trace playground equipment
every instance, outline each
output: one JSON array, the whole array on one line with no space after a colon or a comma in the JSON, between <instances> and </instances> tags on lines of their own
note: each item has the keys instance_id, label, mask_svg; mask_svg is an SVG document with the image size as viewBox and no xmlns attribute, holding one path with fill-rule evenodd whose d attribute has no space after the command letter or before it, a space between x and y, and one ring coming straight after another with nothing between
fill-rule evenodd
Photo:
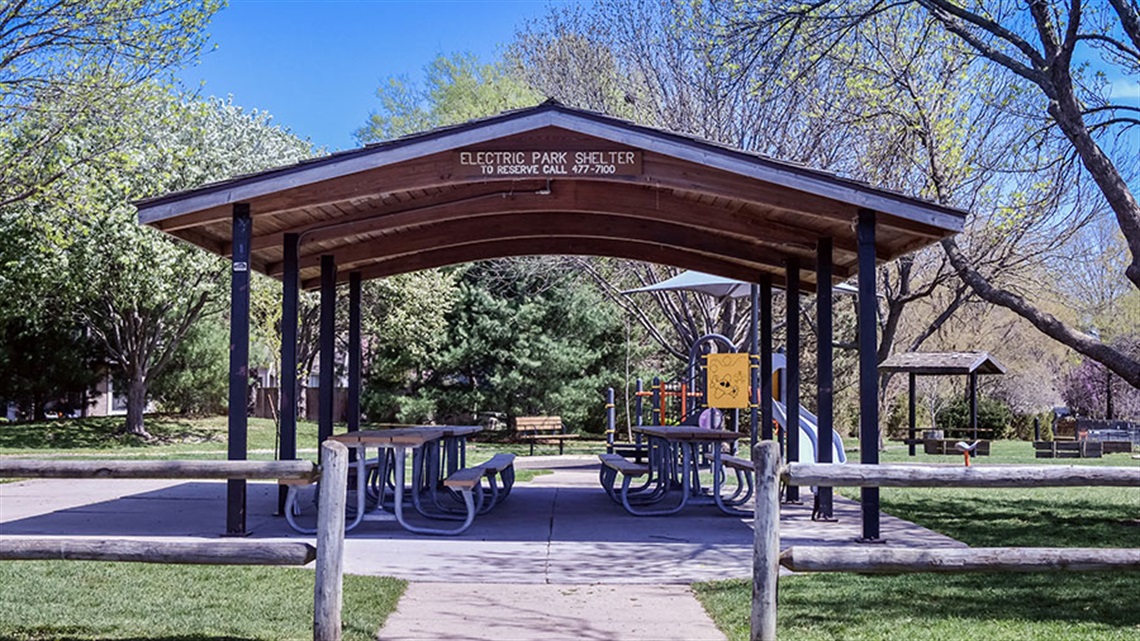
<instances>
[{"instance_id":1,"label":"playground equipment","mask_svg":"<svg viewBox=\"0 0 1140 641\"><path fill-rule=\"evenodd\" d=\"M707 425L711 415L705 411L712 409L708 404L708 382L704 367L699 363L706 345L716 343L732 352L737 352L735 345L723 335L711 334L697 340L691 349L689 364L684 375L671 381L654 379L649 389L645 389L644 383L640 379L636 382L635 403L633 419L635 425L654 424L702 425L702 419ZM773 416L782 435L791 433L787 426L786 387L783 383L787 364L785 355L777 353L771 357L774 380ZM818 461L818 418L801 405L799 409L798 429L799 461ZM634 444L613 444L615 428L611 414L608 436L611 452L636 456L640 455L640 438ZM842 439L833 432L831 445L833 462L842 463L847 461ZM731 428L739 429L740 419L738 410L730 410L723 415L723 422ZM613 408L612 390L607 398L608 410ZM648 401L649 418L646 422L646 401Z\"/></svg>"},{"instance_id":2,"label":"playground equipment","mask_svg":"<svg viewBox=\"0 0 1140 641\"><path fill-rule=\"evenodd\" d=\"M818 461L817 448L821 447L818 443L818 418L801 405L799 409L799 460L805 462ZM784 433L789 433L787 426L786 386L779 384L774 387L779 400L773 400L774 416ZM832 461L836 463L846 463L847 459L841 438L838 433L832 432ZM773 354L773 370L776 377L781 377L786 367L786 359L784 354Z\"/></svg>"},{"instance_id":3,"label":"playground equipment","mask_svg":"<svg viewBox=\"0 0 1140 641\"><path fill-rule=\"evenodd\" d=\"M970 467L970 455L977 449L981 442L976 440L973 444L969 444L963 441L959 441L955 444L955 448L964 455L964 463L965 467Z\"/></svg>"}]
</instances>

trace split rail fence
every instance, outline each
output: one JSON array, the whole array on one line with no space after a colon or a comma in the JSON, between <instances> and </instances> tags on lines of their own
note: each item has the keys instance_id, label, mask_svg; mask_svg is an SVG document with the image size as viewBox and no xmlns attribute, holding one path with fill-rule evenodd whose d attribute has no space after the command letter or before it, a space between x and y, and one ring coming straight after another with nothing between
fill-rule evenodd
<instances>
[{"instance_id":1,"label":"split rail fence","mask_svg":"<svg viewBox=\"0 0 1140 641\"><path fill-rule=\"evenodd\" d=\"M780 464L778 444L767 442L755 446L756 487L751 634L752 641L775 641L777 637L777 588L780 565L794 572L845 572L890 574L920 572L1019 572L1140 570L1140 549L1114 548L964 548L922 549L856 545L832 547L795 546L781 553L779 543L779 481L798 486L863 487L943 487L1010 488L1080 486L1140 487L1140 467L1025 466L939 467L907 465Z\"/></svg>"},{"instance_id":2,"label":"split rail fence","mask_svg":"<svg viewBox=\"0 0 1140 641\"><path fill-rule=\"evenodd\" d=\"M0 459L0 478L18 478L219 479L275 480L313 483L320 479L318 502L318 527L315 547L303 542L240 541L173 542L132 539L94 539L82 537L0 537L0 560L81 560L220 565L305 565L315 560L313 641L339 641L341 637L344 529L348 466L348 449L340 442L328 441L322 445L321 467L307 461L71 461Z\"/></svg>"}]
</instances>

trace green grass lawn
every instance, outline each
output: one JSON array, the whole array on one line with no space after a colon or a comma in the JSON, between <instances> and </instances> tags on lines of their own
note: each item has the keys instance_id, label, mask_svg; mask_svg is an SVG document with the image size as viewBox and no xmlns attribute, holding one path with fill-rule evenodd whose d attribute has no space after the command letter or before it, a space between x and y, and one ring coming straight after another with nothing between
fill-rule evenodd
<instances>
[{"instance_id":1,"label":"green grass lawn","mask_svg":"<svg viewBox=\"0 0 1140 641\"><path fill-rule=\"evenodd\" d=\"M16 641L118 639L159 641L254 640L274 641L311 639L314 573L308 569L264 567L164 565L62 561L0 561L0 639ZM362 641L374 639L407 584L390 578L344 576L344 639Z\"/></svg>"},{"instance_id":2,"label":"green grass lawn","mask_svg":"<svg viewBox=\"0 0 1140 641\"><path fill-rule=\"evenodd\" d=\"M802 574L780 579L778 624L781 638L803 640L975 640L1117 640L1140 638L1140 572L1014 575L1016 574L862 576L847 574ZM883 511L941 532L973 546L1080 547L1140 547L1140 490L1133 488L945 489L937 488L884 488L881 493ZM750 581L700 583L693 587L707 610L730 639L747 639L750 607ZM1118 454L1099 459L1034 459L1031 444L1015 442L994 442L993 456L974 458L974 464L1046 464L1137 465L1128 454ZM905 447L884 452L882 462L961 463L958 457L921 455L910 458ZM847 488L840 492L856 499L859 491Z\"/></svg>"},{"instance_id":3,"label":"green grass lawn","mask_svg":"<svg viewBox=\"0 0 1140 641\"><path fill-rule=\"evenodd\" d=\"M153 438L148 441L123 433L123 417L105 417L81 419L65 419L28 423L0 423L0 455L16 455L41 457L70 456L89 458L129 458L178 459L226 458L228 420L225 416L198 418L147 416L145 425ZM273 420L250 418L248 436L249 459L271 460L277 448L277 429ZM317 439L316 423L302 421L297 426L298 449L315 451Z\"/></svg>"},{"instance_id":4,"label":"green grass lawn","mask_svg":"<svg viewBox=\"0 0 1140 641\"><path fill-rule=\"evenodd\" d=\"M146 428L154 438L148 441L123 433L123 417L110 417L54 420L30 423L0 423L0 454L39 457L63 456L85 458L204 459L224 459L227 454L227 418L223 416L199 418L147 416ZM250 418L248 430L249 459L272 460L277 449L277 429L273 420ZM469 453L487 458L498 452L510 452L521 456L529 454L529 443L500 442L501 435L493 433L474 438L469 444ZM298 421L297 442L301 457L316 458L317 424L309 421ZM565 454L595 454L605 450L605 441L599 438L578 438L565 441ZM557 444L535 444L535 455L554 455L558 453ZM336 431L341 432L345 427L337 425Z\"/></svg>"},{"instance_id":5,"label":"green grass lawn","mask_svg":"<svg viewBox=\"0 0 1140 641\"><path fill-rule=\"evenodd\" d=\"M313 571L293 568L238 567L53 561L49 562L0 562L0 641L105 639L165 641L186 640L278 640L311 638ZM195 419L148 417L147 428L155 438L145 441L122 434L122 418L99 418L20 424L0 423L0 454L39 457L182 459L226 458L226 417ZM396 579L345 575L345 640L371 640L392 611L406 584ZM249 419L250 459L273 459L276 427L271 420ZM468 461L474 465L500 451L519 451L523 444L471 443ZM303 457L315 458L316 424L304 421L298 425L298 441ZM516 470L516 482L526 482L551 470Z\"/></svg>"}]
</instances>

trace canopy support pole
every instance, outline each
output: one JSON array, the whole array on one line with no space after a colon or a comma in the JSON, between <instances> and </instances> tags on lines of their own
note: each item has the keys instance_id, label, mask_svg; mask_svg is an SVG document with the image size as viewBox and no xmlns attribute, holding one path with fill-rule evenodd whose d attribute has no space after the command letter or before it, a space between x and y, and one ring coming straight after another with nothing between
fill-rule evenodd
<instances>
[{"instance_id":1,"label":"canopy support pole","mask_svg":"<svg viewBox=\"0 0 1140 641\"><path fill-rule=\"evenodd\" d=\"M283 259L284 263L281 332L281 370L279 380L279 410L280 424L279 429L280 449L278 455L279 460L296 460L297 382L297 342L299 307L299 234L291 233L283 236ZM278 514L284 514L288 485L279 485Z\"/></svg>"},{"instance_id":2,"label":"canopy support pole","mask_svg":"<svg viewBox=\"0 0 1140 641\"><path fill-rule=\"evenodd\" d=\"M974 441L978 441L978 415L977 392L977 374L973 372L969 374L969 393L970 415L970 426L972 430L972 437Z\"/></svg>"},{"instance_id":3,"label":"canopy support pole","mask_svg":"<svg viewBox=\"0 0 1140 641\"><path fill-rule=\"evenodd\" d=\"M347 432L359 431L361 416L362 344L361 331L361 308L362 274L358 270L349 273L349 323L348 368L347 423ZM355 460L354 456L349 460Z\"/></svg>"},{"instance_id":4,"label":"canopy support pole","mask_svg":"<svg viewBox=\"0 0 1140 641\"><path fill-rule=\"evenodd\" d=\"M247 456L247 442L248 424L247 407L249 391L249 377L248 373L250 321L249 263L252 234L252 221L249 203L234 203L232 211L232 235L230 345L228 412L228 460L245 460ZM242 479L227 479L227 503L226 536L246 536L246 482Z\"/></svg>"},{"instance_id":5,"label":"canopy support pole","mask_svg":"<svg viewBox=\"0 0 1140 641\"><path fill-rule=\"evenodd\" d=\"M833 396L834 390L833 351L832 280L833 242L831 238L819 238L817 245L817 392L817 462L822 463L833 463L833 442L834 438L833 415ZM817 513L820 518L833 519L833 487L821 486L816 489Z\"/></svg>"},{"instance_id":6,"label":"canopy support pole","mask_svg":"<svg viewBox=\"0 0 1140 641\"><path fill-rule=\"evenodd\" d=\"M908 383L908 418L909 422L908 437L908 454L912 457L916 456L916 374L910 371Z\"/></svg>"},{"instance_id":7,"label":"canopy support pole","mask_svg":"<svg viewBox=\"0 0 1140 641\"><path fill-rule=\"evenodd\" d=\"M786 459L788 463L799 462L800 383L800 331L799 327L800 285L800 268L798 258L791 257L786 260L786 288L785 293L786 331L786 395L785 399L786 421ZM784 499L789 503L799 503L799 486L787 486Z\"/></svg>"},{"instance_id":8,"label":"canopy support pole","mask_svg":"<svg viewBox=\"0 0 1140 641\"><path fill-rule=\"evenodd\" d=\"M750 286L751 309L749 338L750 350L750 402L751 406L750 415L750 453L754 451L758 442L760 417L759 412L760 396L758 386L760 376L759 365L759 286L753 282Z\"/></svg>"},{"instance_id":9,"label":"canopy support pole","mask_svg":"<svg viewBox=\"0 0 1140 641\"><path fill-rule=\"evenodd\" d=\"M772 334L772 279L770 275L766 274L760 277L760 383L761 435L763 441L770 441L774 439L773 428L773 372L772 359L773 355Z\"/></svg>"},{"instance_id":10,"label":"canopy support pole","mask_svg":"<svg viewBox=\"0 0 1140 641\"><path fill-rule=\"evenodd\" d=\"M877 465L879 461L878 445L879 439L877 347L877 312L875 234L875 214L873 210L859 209L857 226L858 250L858 323L859 357L860 441L860 463ZM863 487L861 491L862 525L862 542L880 542L880 499L878 487Z\"/></svg>"},{"instance_id":11,"label":"canopy support pole","mask_svg":"<svg viewBox=\"0 0 1140 641\"><path fill-rule=\"evenodd\" d=\"M321 270L320 307L320 354L318 428L318 446L333 434L335 372L334 374L336 284L337 272L334 256L325 254L320 257Z\"/></svg>"}]
</instances>

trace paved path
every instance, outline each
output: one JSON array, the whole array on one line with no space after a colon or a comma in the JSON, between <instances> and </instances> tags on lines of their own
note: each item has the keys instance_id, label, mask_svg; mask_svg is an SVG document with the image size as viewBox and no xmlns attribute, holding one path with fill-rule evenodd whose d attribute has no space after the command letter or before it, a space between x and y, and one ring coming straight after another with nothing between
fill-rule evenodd
<instances>
[{"instance_id":1,"label":"paved path","mask_svg":"<svg viewBox=\"0 0 1140 641\"><path fill-rule=\"evenodd\" d=\"M463 536L437 538L409 534L393 522L365 522L346 540L345 565L349 573L395 576L411 581L409 591L380 635L386 639L693 639L722 638L686 587L694 581L750 577L752 536L749 520L724 516L710 506L693 506L672 517L634 518L610 501L598 486L595 457L535 457L518 459L520 467L556 469L554 473L517 486L509 499L492 513L481 517ZM185 540L217 537L224 528L225 483L118 480L42 480L0 485L0 535L117 536ZM847 544L860 534L859 506L855 502L836 498L836 523L811 522L809 505L784 507L781 546ZM276 485L251 482L248 503L248 527L254 539L307 539L292 532L280 517L274 517ZM894 546L962 545L944 536L884 515L881 532Z\"/></svg>"}]
</instances>

